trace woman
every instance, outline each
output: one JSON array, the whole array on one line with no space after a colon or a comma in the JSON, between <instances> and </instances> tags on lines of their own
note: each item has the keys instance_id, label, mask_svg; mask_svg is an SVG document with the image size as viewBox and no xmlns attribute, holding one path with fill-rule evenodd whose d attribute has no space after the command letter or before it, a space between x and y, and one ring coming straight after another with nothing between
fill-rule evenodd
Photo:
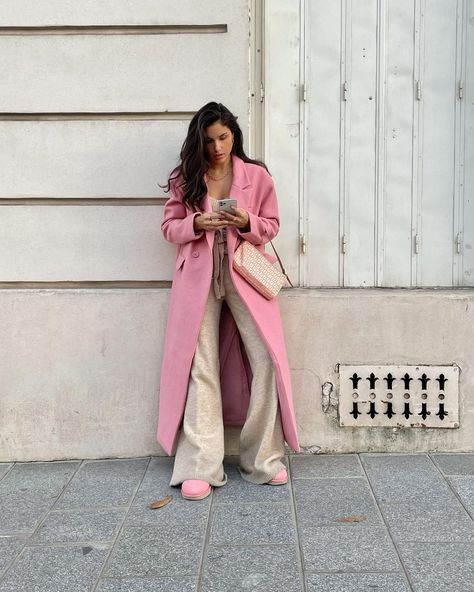
<instances>
[{"instance_id":1,"label":"woman","mask_svg":"<svg viewBox=\"0 0 474 592\"><path fill-rule=\"evenodd\" d=\"M249 159L244 153L242 133L235 116L223 105L211 101L192 117L180 155L181 163L171 174L166 188L172 194L165 206L162 232L167 240L177 245L177 256L174 271L161 377L159 417L157 439L170 456L176 447L174 468L170 485L181 485L182 496L187 499L202 499L210 493L211 487L225 485L227 478L223 469L224 445L223 423L243 426L240 437L240 471L243 478L253 483L283 484L287 482L287 474L282 459L285 453L284 440L297 452L299 447L292 401L290 375L277 299L267 300L232 269L232 255L242 239L248 240L264 253L263 245L277 234L279 226L278 208L272 180L263 163ZM238 200L232 214L218 211L217 200L230 197ZM276 260L272 255L264 254L271 261Z\"/></svg>"}]
</instances>

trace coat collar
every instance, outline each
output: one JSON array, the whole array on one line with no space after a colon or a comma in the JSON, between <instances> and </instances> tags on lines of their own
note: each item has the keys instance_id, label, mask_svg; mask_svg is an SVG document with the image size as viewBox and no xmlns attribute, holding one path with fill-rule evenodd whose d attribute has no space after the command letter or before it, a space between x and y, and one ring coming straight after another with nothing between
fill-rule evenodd
<instances>
[{"instance_id":1,"label":"coat collar","mask_svg":"<svg viewBox=\"0 0 474 592\"><path fill-rule=\"evenodd\" d=\"M232 155L233 179L232 186L236 187L240 189L244 189L251 185L247 172L245 164L243 160L236 155Z\"/></svg>"}]
</instances>

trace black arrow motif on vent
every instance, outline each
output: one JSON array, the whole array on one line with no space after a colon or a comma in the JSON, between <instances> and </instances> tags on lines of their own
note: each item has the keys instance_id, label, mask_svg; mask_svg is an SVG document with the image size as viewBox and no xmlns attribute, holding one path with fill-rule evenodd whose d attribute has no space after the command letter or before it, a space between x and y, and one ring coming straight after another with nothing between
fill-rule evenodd
<instances>
[{"instance_id":1,"label":"black arrow motif on vent","mask_svg":"<svg viewBox=\"0 0 474 592\"><path fill-rule=\"evenodd\" d=\"M440 374L438 378L436 379L439 383L439 386L440 390L444 390L445 383L449 380L443 375L445 374Z\"/></svg>"},{"instance_id":2,"label":"black arrow motif on vent","mask_svg":"<svg viewBox=\"0 0 474 592\"><path fill-rule=\"evenodd\" d=\"M407 419L409 419L409 416L414 414L410 411L409 402L405 402L404 405L404 412L401 414Z\"/></svg>"},{"instance_id":3,"label":"black arrow motif on vent","mask_svg":"<svg viewBox=\"0 0 474 592\"><path fill-rule=\"evenodd\" d=\"M408 373L404 373L406 374L402 377L402 382L403 380L405 390L409 390L410 388L410 383L413 379L410 377Z\"/></svg>"},{"instance_id":4,"label":"black arrow motif on vent","mask_svg":"<svg viewBox=\"0 0 474 592\"><path fill-rule=\"evenodd\" d=\"M353 402L353 407L351 412L350 413L354 418L356 420L361 413L358 409L358 404L357 402Z\"/></svg>"},{"instance_id":5,"label":"black arrow motif on vent","mask_svg":"<svg viewBox=\"0 0 474 592\"><path fill-rule=\"evenodd\" d=\"M371 373L369 377L367 377L368 382L369 380L369 385L370 389L375 389L376 387L376 381L379 380L378 377L376 377L374 373Z\"/></svg>"},{"instance_id":6,"label":"black arrow motif on vent","mask_svg":"<svg viewBox=\"0 0 474 592\"><path fill-rule=\"evenodd\" d=\"M375 403L376 402L372 401L370 403L370 409L368 413L367 414L373 419L378 413L375 409Z\"/></svg>"},{"instance_id":7,"label":"black arrow motif on vent","mask_svg":"<svg viewBox=\"0 0 474 592\"><path fill-rule=\"evenodd\" d=\"M390 419L396 414L393 409L393 403L391 402L386 402L387 406L387 410L383 413Z\"/></svg>"},{"instance_id":8,"label":"black arrow motif on vent","mask_svg":"<svg viewBox=\"0 0 474 592\"><path fill-rule=\"evenodd\" d=\"M439 403L439 411L435 414L440 417L438 418L441 420L443 420L448 414L448 413L444 408L444 403Z\"/></svg>"},{"instance_id":9,"label":"black arrow motif on vent","mask_svg":"<svg viewBox=\"0 0 474 592\"><path fill-rule=\"evenodd\" d=\"M428 415L431 415L431 411L428 411L427 408L427 404L428 403L424 402L422 404L422 411L417 415L419 415L424 419L426 419Z\"/></svg>"},{"instance_id":10,"label":"black arrow motif on vent","mask_svg":"<svg viewBox=\"0 0 474 592\"><path fill-rule=\"evenodd\" d=\"M421 386L422 390L427 390L428 385L428 381L432 380L424 373L423 373L421 377L417 379L421 382Z\"/></svg>"},{"instance_id":11,"label":"black arrow motif on vent","mask_svg":"<svg viewBox=\"0 0 474 592\"><path fill-rule=\"evenodd\" d=\"M392 390L393 388L393 382L395 381L395 377L390 373L382 380L385 380L387 383L387 390Z\"/></svg>"},{"instance_id":12,"label":"black arrow motif on vent","mask_svg":"<svg viewBox=\"0 0 474 592\"><path fill-rule=\"evenodd\" d=\"M361 379L362 378L358 376L357 373L354 373L349 379L352 383L353 390L358 388L358 383Z\"/></svg>"}]
</instances>

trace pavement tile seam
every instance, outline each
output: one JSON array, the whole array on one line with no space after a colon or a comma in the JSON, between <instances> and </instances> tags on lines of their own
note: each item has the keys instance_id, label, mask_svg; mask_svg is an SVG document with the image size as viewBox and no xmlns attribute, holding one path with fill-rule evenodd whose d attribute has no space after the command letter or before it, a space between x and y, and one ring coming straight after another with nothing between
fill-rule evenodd
<instances>
[{"instance_id":1,"label":"pavement tile seam","mask_svg":"<svg viewBox=\"0 0 474 592\"><path fill-rule=\"evenodd\" d=\"M253 543L249 542L249 543L214 543L208 543L207 548L217 549L220 548L254 548L271 547L273 548L288 547L289 543L287 542L277 543L267 542L257 543Z\"/></svg>"},{"instance_id":2,"label":"pavement tile seam","mask_svg":"<svg viewBox=\"0 0 474 592\"><path fill-rule=\"evenodd\" d=\"M360 452L355 455L356 456L361 473L362 476L365 476L365 471L361 456Z\"/></svg>"},{"instance_id":3,"label":"pavement tile seam","mask_svg":"<svg viewBox=\"0 0 474 592\"><path fill-rule=\"evenodd\" d=\"M36 520L34 527L29 529L17 530L9 530L1 531L1 536L21 536L19 537L27 536L29 537L34 535L38 527L40 527L49 514L50 510L44 509L43 513L39 514Z\"/></svg>"},{"instance_id":4,"label":"pavement tile seam","mask_svg":"<svg viewBox=\"0 0 474 592\"><path fill-rule=\"evenodd\" d=\"M197 592L196 579L184 572L171 575L164 574L145 576L147 575L121 576L108 576L100 580L98 590L101 591L110 589L107 585L112 585L114 590L118 589L122 591L130 592L130 584L132 584L134 592L146 589L147 591L156 590L169 592L169 590L182 592L186 590L190 592ZM162 585L165 584L165 589Z\"/></svg>"},{"instance_id":5,"label":"pavement tile seam","mask_svg":"<svg viewBox=\"0 0 474 592\"><path fill-rule=\"evenodd\" d=\"M61 507L53 508L47 512L52 514L57 513L68 513L73 514L79 511L101 512L106 511L122 511L128 508L127 504L120 506L82 506L79 508L65 508Z\"/></svg>"},{"instance_id":6,"label":"pavement tile seam","mask_svg":"<svg viewBox=\"0 0 474 592\"><path fill-rule=\"evenodd\" d=\"M415 452L411 453L397 452L362 452L357 454L363 459L365 457L410 457L408 456L415 457L426 457L430 454L427 452Z\"/></svg>"},{"instance_id":7,"label":"pavement tile seam","mask_svg":"<svg viewBox=\"0 0 474 592\"><path fill-rule=\"evenodd\" d=\"M144 575L122 576L107 576L100 579L98 585L100 586L106 583L114 583L119 584L124 582L128 583L130 580L142 582L144 584L151 582L153 583L158 582L167 581L174 583L176 579L181 578L184 580L188 580L194 578L184 571L183 573L175 573L171 575L163 574L158 575L154 574L148 576ZM200 589L196 586L195 591ZM97 588L100 590L103 588Z\"/></svg>"},{"instance_id":8,"label":"pavement tile seam","mask_svg":"<svg viewBox=\"0 0 474 592\"><path fill-rule=\"evenodd\" d=\"M440 543L430 541L424 544L414 543L404 543L402 550L413 574L416 592L472 592L474 588L474 544L468 544L460 542Z\"/></svg>"},{"instance_id":9,"label":"pavement tile seam","mask_svg":"<svg viewBox=\"0 0 474 592\"><path fill-rule=\"evenodd\" d=\"M75 470L71 475L67 482L64 485L61 492L56 498L50 508L47 514L54 509L55 505L57 504L64 494L71 482L77 474L82 466L84 462L85 461L83 461L77 462L77 465ZM35 530L35 532L44 521L45 517L43 517L43 518L37 526Z\"/></svg>"},{"instance_id":10,"label":"pavement tile seam","mask_svg":"<svg viewBox=\"0 0 474 592\"><path fill-rule=\"evenodd\" d=\"M301 583L302 591L305 592L306 588L305 581L305 575L302 540L300 530L300 528L297 517L295 492L293 486L291 458L288 458L288 484L290 492L291 506L291 514L294 524L296 536L296 544L297 568Z\"/></svg>"},{"instance_id":11,"label":"pavement tile seam","mask_svg":"<svg viewBox=\"0 0 474 592\"><path fill-rule=\"evenodd\" d=\"M99 464L103 462L110 462L117 463L135 461L147 461L147 468L150 461L155 458L162 459L166 460L167 457L163 456L139 456L137 457L113 457L95 458L91 458L81 459L84 465L95 464Z\"/></svg>"},{"instance_id":12,"label":"pavement tile seam","mask_svg":"<svg viewBox=\"0 0 474 592\"><path fill-rule=\"evenodd\" d=\"M44 513L37 522L35 528L30 534L31 539L38 535L43 525L46 521L53 510L58 501L64 493L69 485L71 481L77 473L79 469L82 465L82 461L77 463L76 470L73 472L68 480L64 485L60 494L56 497L51 505L48 510L44 512Z\"/></svg>"},{"instance_id":13,"label":"pavement tile seam","mask_svg":"<svg viewBox=\"0 0 474 592\"><path fill-rule=\"evenodd\" d=\"M355 479L361 479L365 478L361 475L357 475L359 476L345 476L329 477L325 476L317 477L314 476L310 477L296 477L295 476L294 481L309 481L313 480L315 481L325 479L323 480L338 479L352 480Z\"/></svg>"},{"instance_id":14,"label":"pavement tile seam","mask_svg":"<svg viewBox=\"0 0 474 592\"><path fill-rule=\"evenodd\" d=\"M389 529L384 517L377 498L373 489L373 487L364 465L361 460L362 471L363 469L363 475L368 486L372 500L377 508L379 515L388 532L390 533Z\"/></svg>"},{"instance_id":15,"label":"pavement tile seam","mask_svg":"<svg viewBox=\"0 0 474 592\"><path fill-rule=\"evenodd\" d=\"M154 574L146 575L138 575L128 576L130 575L121 576L117 575L117 576L112 575L102 578L102 581L109 580L120 581L124 580L124 581L128 580L132 578L137 580L152 581L156 580L157 578L162 579L167 579L172 580L180 576L186 577L190 577L188 573L183 572L182 574L176 573L178 574L168 575L164 574L158 576Z\"/></svg>"},{"instance_id":16,"label":"pavement tile seam","mask_svg":"<svg viewBox=\"0 0 474 592\"><path fill-rule=\"evenodd\" d=\"M70 542L64 541L60 542L38 543L34 541L29 540L25 543L24 548L39 548L37 547L59 548L82 547L86 545L92 545L102 550L110 547L111 541L100 541L92 540L85 542L79 541Z\"/></svg>"},{"instance_id":17,"label":"pavement tile seam","mask_svg":"<svg viewBox=\"0 0 474 592\"><path fill-rule=\"evenodd\" d=\"M59 543L46 541L44 542L28 542L24 547L33 548L60 548L79 547L92 546L102 550L109 549L113 542L112 539L93 539L85 540L69 542L64 541Z\"/></svg>"},{"instance_id":18,"label":"pavement tile seam","mask_svg":"<svg viewBox=\"0 0 474 592\"><path fill-rule=\"evenodd\" d=\"M268 506L270 502L266 500L256 501L243 501L238 503L234 500L228 500L230 501L223 502L219 501L214 503L213 505L220 508L226 506L240 507L257 506ZM284 500L275 502L271 502L271 507L285 506L289 507L293 504L289 498L288 500Z\"/></svg>"},{"instance_id":19,"label":"pavement tile seam","mask_svg":"<svg viewBox=\"0 0 474 592\"><path fill-rule=\"evenodd\" d=\"M0 535L0 538L5 537L27 538L28 540L32 535L33 537L33 531L17 530L19 531L2 531Z\"/></svg>"},{"instance_id":20,"label":"pavement tile seam","mask_svg":"<svg viewBox=\"0 0 474 592\"><path fill-rule=\"evenodd\" d=\"M229 546L224 549L211 547L206 560L204 576L204 592L234 592L238 590L244 590L282 592L302 592L302 583L297 569L296 550L293 545L285 545L277 548L273 546L262 547L258 550L251 547L240 547Z\"/></svg>"},{"instance_id":21,"label":"pavement tile seam","mask_svg":"<svg viewBox=\"0 0 474 592\"><path fill-rule=\"evenodd\" d=\"M17 563L28 547L28 540L25 540L25 544L22 546L18 552L13 558L3 572L0 572L0 585L8 575L12 570L15 564Z\"/></svg>"},{"instance_id":22,"label":"pavement tile seam","mask_svg":"<svg viewBox=\"0 0 474 592\"><path fill-rule=\"evenodd\" d=\"M127 510L123 516L119 528L117 528L114 539L111 543L109 552L106 556L95 582L90 592L95 592L100 584L102 578L102 574L106 573L111 557L116 546L116 544L120 537L127 518L136 496L144 479L151 461L151 457L144 457L142 460L146 458L147 461L140 479L137 484L127 506Z\"/></svg>"},{"instance_id":23,"label":"pavement tile seam","mask_svg":"<svg viewBox=\"0 0 474 592\"><path fill-rule=\"evenodd\" d=\"M84 544L91 543L104 543L113 541L122 523L123 519L121 512L117 511L102 510L98 512L94 511L83 512L82 510L76 513L79 514L79 526L75 523L76 527L80 531L81 527L80 522L84 514L89 514L91 519L100 519L109 518L116 519L116 523L113 531L103 536L85 536L82 538L77 537L73 541L69 538L61 540L61 528L57 528L57 522L55 526L53 515L57 515L61 519L61 515L68 514L73 515L73 512L51 511L43 524L47 527L53 525L53 532L43 531L41 526L37 533L31 536L29 545L48 546L52 543L57 542L65 542L63 543L75 542ZM71 537L71 531L66 528L66 536ZM48 539L48 536L55 536L57 540Z\"/></svg>"},{"instance_id":24,"label":"pavement tile seam","mask_svg":"<svg viewBox=\"0 0 474 592\"><path fill-rule=\"evenodd\" d=\"M392 570L388 569L380 570L368 570L352 571L354 572L349 571L339 572L332 570L315 570L310 568L305 570L305 574L330 574L332 575L336 573L343 574L343 575L350 574L354 574L358 575L363 574L378 574L382 573L400 575L398 574L404 573L400 570Z\"/></svg>"},{"instance_id":25,"label":"pavement tile seam","mask_svg":"<svg viewBox=\"0 0 474 592\"><path fill-rule=\"evenodd\" d=\"M12 471L14 466L17 463L12 463L4 473L0 475L0 482ZM4 463L7 464L9 463Z\"/></svg>"},{"instance_id":26,"label":"pavement tile seam","mask_svg":"<svg viewBox=\"0 0 474 592\"><path fill-rule=\"evenodd\" d=\"M11 468L4 476L1 480L1 485L8 487L12 493L20 493L24 496L32 493L36 494L41 493L45 496L54 500L53 504L61 497L80 467L81 461L41 461L37 462L14 463ZM75 468L68 478L66 482L63 483L59 492L51 488L50 484L27 483L7 484L7 479L14 471L21 479L21 475L28 475L28 469L32 469L41 468L42 465L49 467L56 465L75 465ZM12 479L15 480L15 474Z\"/></svg>"},{"instance_id":27,"label":"pavement tile seam","mask_svg":"<svg viewBox=\"0 0 474 592\"><path fill-rule=\"evenodd\" d=\"M462 494L459 490L460 486L465 483L474 485L474 475L451 475L446 478L449 485L457 496L470 517L474 520L474 503L471 501L472 508L467 506ZM469 500L474 500L474 496L469 496Z\"/></svg>"},{"instance_id":28,"label":"pavement tile seam","mask_svg":"<svg viewBox=\"0 0 474 592\"><path fill-rule=\"evenodd\" d=\"M362 458L360 458L361 465L370 490L372 496L389 537L392 544L396 553L399 564L403 572L406 581L411 590L415 590L415 589L409 575L407 568L404 563L396 541L394 539L389 528L374 492L372 484L367 473L367 469L362 460ZM358 455L361 457L364 455L375 455L380 456L380 453L362 453Z\"/></svg>"},{"instance_id":29,"label":"pavement tile seam","mask_svg":"<svg viewBox=\"0 0 474 592\"><path fill-rule=\"evenodd\" d=\"M245 546L252 544L258 545L271 543L286 544L296 544L296 534L294 522L291 516L291 503L287 499L282 503L242 503L231 505L214 505L211 518L209 545L228 545L236 543Z\"/></svg>"},{"instance_id":30,"label":"pavement tile seam","mask_svg":"<svg viewBox=\"0 0 474 592\"><path fill-rule=\"evenodd\" d=\"M69 485L70 482L74 477L82 463L80 460L58 460L54 461L37 461L15 462L5 476L7 477L17 469L20 476L25 474L28 475L28 469L35 469L42 466L49 468L58 465L70 465L75 467L68 479L62 486L61 490L58 494L51 490L47 483L46 487L35 484L35 493L41 490L44 494L54 498L54 504L61 497L64 491ZM23 492L26 491L25 486L21 485L19 490Z\"/></svg>"},{"instance_id":31,"label":"pavement tile seam","mask_svg":"<svg viewBox=\"0 0 474 592\"><path fill-rule=\"evenodd\" d=\"M12 572L15 566L21 559L32 545L29 544L29 540L27 538L24 545L23 545L7 567L3 572L4 573L0 572L0 584L7 579L8 575Z\"/></svg>"},{"instance_id":32,"label":"pavement tile seam","mask_svg":"<svg viewBox=\"0 0 474 592\"><path fill-rule=\"evenodd\" d=\"M276 501L267 499L256 500L244 501L237 501L234 499L230 499L222 501L220 499L215 501L214 504L216 507L233 506L239 506L246 505L244 506L253 505L270 505L285 504L285 502L288 506L291 502L282 498Z\"/></svg>"},{"instance_id":33,"label":"pavement tile seam","mask_svg":"<svg viewBox=\"0 0 474 592\"><path fill-rule=\"evenodd\" d=\"M91 572L96 570L106 551L102 548L98 547L79 550L76 546L69 546L59 550L53 547L40 548L32 546L25 546L20 556L21 565L16 564L14 570L8 573L7 577L0 585L0 589L9 592L20 590L34 590L41 591L64 590L69 589L68 583L73 583L72 587L75 591L79 590L77 582L82 579L85 573L85 580L92 580ZM77 566L76 558L82 564L80 572ZM86 589L90 591L90 583ZM85 590L82 585L80 589Z\"/></svg>"},{"instance_id":34,"label":"pavement tile seam","mask_svg":"<svg viewBox=\"0 0 474 592\"><path fill-rule=\"evenodd\" d=\"M306 452L302 451L297 453L293 452L285 454L290 463L295 459L307 458L320 457L330 458L343 457L349 458L350 457L356 457L357 453L325 453L320 451L314 452Z\"/></svg>"},{"instance_id":35,"label":"pavement tile seam","mask_svg":"<svg viewBox=\"0 0 474 592\"><path fill-rule=\"evenodd\" d=\"M211 499L208 508L206 523L206 528L204 538L202 544L201 553L198 566L197 575L196 573L197 581L197 585L196 589L199 591L202 589L204 577L203 569L207 556L207 551L209 547L210 534L211 528L211 517L214 505L214 488L211 488ZM190 501L189 503L195 503Z\"/></svg>"},{"instance_id":36,"label":"pavement tile seam","mask_svg":"<svg viewBox=\"0 0 474 592\"><path fill-rule=\"evenodd\" d=\"M13 565L17 560L19 556L23 551L26 547L28 543L28 539L26 536L24 539L24 544L20 547L18 551L12 558L2 571L1 569L0 572L0 584L4 578L13 566ZM1 538L10 538L8 536L4 537L3 534ZM19 537L14 537L17 538L21 538Z\"/></svg>"},{"instance_id":37,"label":"pavement tile seam","mask_svg":"<svg viewBox=\"0 0 474 592\"><path fill-rule=\"evenodd\" d=\"M344 479L359 478L363 476L363 473L360 462L356 454L351 453L349 454L328 454L293 455L290 458L290 464L293 482L303 481L301 480L328 479L333 478Z\"/></svg>"},{"instance_id":38,"label":"pavement tile seam","mask_svg":"<svg viewBox=\"0 0 474 592\"><path fill-rule=\"evenodd\" d=\"M439 469L446 477L455 476L473 476L472 468L470 467L467 472L463 469L456 471L448 470L443 469L443 464L440 459L443 459L453 457L459 458L460 457L472 459L474 461L474 452L464 452L448 453L434 452L429 454L430 458L436 465Z\"/></svg>"},{"instance_id":39,"label":"pavement tile seam","mask_svg":"<svg viewBox=\"0 0 474 592\"><path fill-rule=\"evenodd\" d=\"M474 515L469 510L464 503L462 498L459 494L457 490L454 488L449 476L455 476L453 475L446 475L437 464L435 460L429 455L431 461L437 470L440 474L455 497L459 502L464 509L467 514L473 522L473 528L474 526Z\"/></svg>"}]
</instances>

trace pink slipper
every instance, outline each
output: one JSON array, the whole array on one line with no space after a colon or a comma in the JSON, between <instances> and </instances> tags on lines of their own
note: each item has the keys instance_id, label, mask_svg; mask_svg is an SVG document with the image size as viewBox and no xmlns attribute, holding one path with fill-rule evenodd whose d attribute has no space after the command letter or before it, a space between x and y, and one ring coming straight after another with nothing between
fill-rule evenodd
<instances>
[{"instance_id":1,"label":"pink slipper","mask_svg":"<svg viewBox=\"0 0 474 592\"><path fill-rule=\"evenodd\" d=\"M182 498L190 500L199 500L203 499L208 496L211 492L211 488L210 484L205 481L201 480L185 480L182 484L181 488Z\"/></svg>"},{"instance_id":2,"label":"pink slipper","mask_svg":"<svg viewBox=\"0 0 474 592\"><path fill-rule=\"evenodd\" d=\"M268 482L268 484L273 485L282 485L287 483L288 481L288 477L286 469L282 469L275 475L273 479Z\"/></svg>"}]
</instances>

